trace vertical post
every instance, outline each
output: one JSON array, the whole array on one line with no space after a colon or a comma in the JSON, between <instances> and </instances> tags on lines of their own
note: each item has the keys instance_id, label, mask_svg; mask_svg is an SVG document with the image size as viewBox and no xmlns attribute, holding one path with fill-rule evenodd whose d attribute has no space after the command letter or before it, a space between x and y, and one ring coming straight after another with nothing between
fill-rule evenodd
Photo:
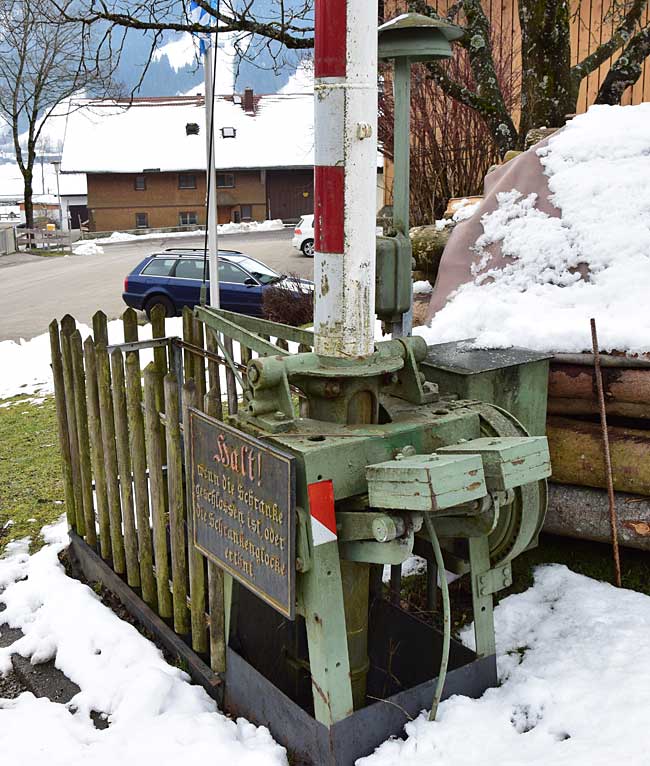
<instances>
[{"instance_id":1,"label":"vertical post","mask_svg":"<svg viewBox=\"0 0 650 766\"><path fill-rule=\"evenodd\" d=\"M84 353L86 365L86 390L87 408L89 420L92 455L93 472L95 479L95 494L99 526L100 548L101 556L107 561L111 555L110 525L105 466L101 429L97 377L95 346L93 338L89 336L84 343Z\"/></svg>"},{"instance_id":2,"label":"vertical post","mask_svg":"<svg viewBox=\"0 0 650 766\"><path fill-rule=\"evenodd\" d=\"M213 124L214 102L214 65L217 53L212 47L212 40L208 40L203 43L205 45L204 62L206 126L207 188L209 192L206 226L208 241L208 245L210 288L210 305L215 308L220 308L218 266L218 219L216 173L216 169L214 153L214 128Z\"/></svg>"},{"instance_id":3,"label":"vertical post","mask_svg":"<svg viewBox=\"0 0 650 766\"><path fill-rule=\"evenodd\" d=\"M65 407L73 405L67 402L64 381L63 368L58 328L58 323L54 319L49 326L50 344L58 428L59 444L62 460L62 467L67 520L69 528L73 529L75 525L75 505L74 488L67 415Z\"/></svg>"},{"instance_id":4,"label":"vertical post","mask_svg":"<svg viewBox=\"0 0 650 766\"><path fill-rule=\"evenodd\" d=\"M166 504L164 487L160 414L157 408L156 399L159 372L154 363L150 363L145 369L144 378L145 428L146 448L149 470L149 481L153 528L153 544L155 561L158 604L158 612L161 617L168 619L172 617L172 601L169 585L169 564L167 548Z\"/></svg>"},{"instance_id":5,"label":"vertical post","mask_svg":"<svg viewBox=\"0 0 650 766\"><path fill-rule=\"evenodd\" d=\"M62 358L62 368L66 398L66 409L74 495L75 523L73 527L80 536L85 535L85 528L83 512L83 499L81 490L80 469L80 460L78 447L77 426L75 407L74 380L71 355L70 338L76 328L76 322L72 316L66 315L61 319L60 339Z\"/></svg>"},{"instance_id":6,"label":"vertical post","mask_svg":"<svg viewBox=\"0 0 650 766\"><path fill-rule=\"evenodd\" d=\"M398 56L395 60L394 75L394 172L393 195L393 224L396 231L408 238L409 234L410 186L410 112L411 90L411 64L409 58ZM411 296L411 306L408 312L404 314L398 322L393 323L392 330L393 337L408 336L412 330L412 293Z\"/></svg>"},{"instance_id":7,"label":"vertical post","mask_svg":"<svg viewBox=\"0 0 650 766\"><path fill-rule=\"evenodd\" d=\"M127 579L128 584L132 587L140 587L140 578L134 508L133 480L129 447L129 436L123 355L119 349L114 349L111 354L111 365L113 388L113 406L116 437L117 456L120 480L119 484L122 503L122 512L125 548Z\"/></svg>"},{"instance_id":8,"label":"vertical post","mask_svg":"<svg viewBox=\"0 0 650 766\"><path fill-rule=\"evenodd\" d=\"M89 427L85 393L86 388L81 335L78 329L69 338L73 370L75 406L79 452L81 488L85 529L85 539L89 546L95 548L97 543L90 452Z\"/></svg>"},{"instance_id":9,"label":"vertical post","mask_svg":"<svg viewBox=\"0 0 650 766\"><path fill-rule=\"evenodd\" d=\"M490 570L489 544L487 537L475 537L469 539L469 550L472 585L472 592L476 654L480 657L494 655L496 651L495 642L493 607L493 598L491 594L484 592L480 584L480 576Z\"/></svg>"},{"instance_id":10,"label":"vertical post","mask_svg":"<svg viewBox=\"0 0 650 766\"><path fill-rule=\"evenodd\" d=\"M194 517L193 488L190 481L186 481L187 529L189 555L189 567L191 618L192 648L199 653L206 653L208 649L205 620L205 598L206 594L204 562L203 557L194 544ZM192 380L183 385L183 413L184 435L188 447L190 443L191 435L189 409L197 406L196 386ZM190 450L186 448L185 452L186 468L186 476L189 476L189 458Z\"/></svg>"},{"instance_id":11,"label":"vertical post","mask_svg":"<svg viewBox=\"0 0 650 766\"><path fill-rule=\"evenodd\" d=\"M377 150L377 3L364 0L317 0L315 11L315 256L315 352L324 356L344 358L368 357L374 350L376 160Z\"/></svg>"},{"instance_id":12,"label":"vertical post","mask_svg":"<svg viewBox=\"0 0 650 766\"><path fill-rule=\"evenodd\" d=\"M169 521L171 557L174 630L182 635L190 633L187 605L187 561L185 545L185 503L183 481L183 467L181 447L180 414L178 399L178 382L175 374L171 373L165 376L164 383L166 422L167 466L168 473Z\"/></svg>"}]
</instances>

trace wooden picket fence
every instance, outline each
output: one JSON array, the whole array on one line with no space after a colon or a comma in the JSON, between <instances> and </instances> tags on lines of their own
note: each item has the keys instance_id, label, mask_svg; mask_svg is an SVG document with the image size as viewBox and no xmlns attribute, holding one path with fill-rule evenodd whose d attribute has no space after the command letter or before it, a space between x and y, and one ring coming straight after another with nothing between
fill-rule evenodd
<instances>
[{"instance_id":1,"label":"wooden picket fence","mask_svg":"<svg viewBox=\"0 0 650 766\"><path fill-rule=\"evenodd\" d=\"M155 612L207 662L214 673L224 674L226 658L226 628L232 582L217 565L205 559L192 543L191 489L185 479L183 427L190 406L221 420L237 412L241 399L246 367L255 352L223 335L220 346L214 333L187 310L183 315L183 338L167 336L164 315L152 312L152 340L140 340L136 311L128 308L121 317L124 342L109 344L107 318L102 311L93 316L93 336L84 340L70 314L50 324L50 341L67 518L70 528ZM277 346L288 348L285 339L277 338ZM154 358L142 369L145 354Z\"/></svg>"}]
</instances>

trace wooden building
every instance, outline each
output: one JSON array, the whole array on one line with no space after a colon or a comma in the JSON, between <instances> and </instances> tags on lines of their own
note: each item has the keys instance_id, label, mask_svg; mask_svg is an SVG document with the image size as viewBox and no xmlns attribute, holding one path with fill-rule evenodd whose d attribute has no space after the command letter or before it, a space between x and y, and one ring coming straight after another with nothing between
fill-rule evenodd
<instances>
[{"instance_id":1,"label":"wooden building","mask_svg":"<svg viewBox=\"0 0 650 766\"><path fill-rule=\"evenodd\" d=\"M69 115L62 160L62 173L83 172L87 174L89 227L92 231L106 231L205 225L206 179L206 144L203 97L190 97L137 99L133 102L87 101ZM272 219L295 221L302 215L313 212L313 94L260 96L248 91L240 96L218 96L215 105L214 136L219 223Z\"/></svg>"}]
</instances>

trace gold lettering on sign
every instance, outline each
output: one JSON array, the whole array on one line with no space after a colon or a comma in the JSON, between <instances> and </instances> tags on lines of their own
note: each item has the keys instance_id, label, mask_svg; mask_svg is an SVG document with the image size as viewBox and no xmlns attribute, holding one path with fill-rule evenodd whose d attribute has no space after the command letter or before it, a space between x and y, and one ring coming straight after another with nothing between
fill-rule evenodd
<instances>
[{"instance_id":1,"label":"gold lettering on sign","mask_svg":"<svg viewBox=\"0 0 650 766\"><path fill-rule=\"evenodd\" d=\"M225 434L218 434L217 441L217 451L213 457L214 461L230 470L232 472L257 483L258 487L262 485L262 451L247 445L241 445L238 447L233 447L228 444Z\"/></svg>"}]
</instances>

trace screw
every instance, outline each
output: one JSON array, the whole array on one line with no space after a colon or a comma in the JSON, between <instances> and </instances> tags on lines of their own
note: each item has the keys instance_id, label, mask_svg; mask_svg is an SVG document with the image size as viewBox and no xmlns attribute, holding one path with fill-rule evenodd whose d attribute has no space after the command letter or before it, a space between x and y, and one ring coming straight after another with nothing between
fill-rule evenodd
<instances>
[{"instance_id":1,"label":"screw","mask_svg":"<svg viewBox=\"0 0 650 766\"><path fill-rule=\"evenodd\" d=\"M284 413L280 411L276 411L273 416L275 420L280 421L282 421L286 419Z\"/></svg>"},{"instance_id":2,"label":"screw","mask_svg":"<svg viewBox=\"0 0 650 766\"><path fill-rule=\"evenodd\" d=\"M304 568L304 562L301 557L297 557L295 563L296 569L298 572L302 572Z\"/></svg>"}]
</instances>

